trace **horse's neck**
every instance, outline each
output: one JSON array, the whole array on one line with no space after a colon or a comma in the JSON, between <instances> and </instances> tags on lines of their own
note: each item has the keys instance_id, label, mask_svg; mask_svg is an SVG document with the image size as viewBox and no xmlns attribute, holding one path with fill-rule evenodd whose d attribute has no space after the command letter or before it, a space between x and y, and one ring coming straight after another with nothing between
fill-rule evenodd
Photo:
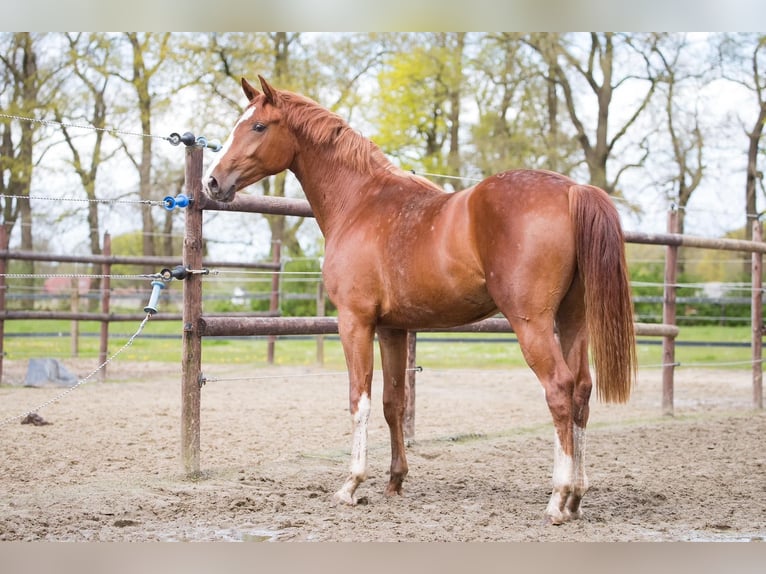
<instances>
[{"instance_id":1,"label":"horse's neck","mask_svg":"<svg viewBox=\"0 0 766 574\"><path fill-rule=\"evenodd\" d=\"M314 153L301 153L291 169L298 179L311 206L317 221L325 237L355 211L375 187L375 178L372 173L361 172L355 169L320 149ZM385 171L385 166L374 168Z\"/></svg>"}]
</instances>

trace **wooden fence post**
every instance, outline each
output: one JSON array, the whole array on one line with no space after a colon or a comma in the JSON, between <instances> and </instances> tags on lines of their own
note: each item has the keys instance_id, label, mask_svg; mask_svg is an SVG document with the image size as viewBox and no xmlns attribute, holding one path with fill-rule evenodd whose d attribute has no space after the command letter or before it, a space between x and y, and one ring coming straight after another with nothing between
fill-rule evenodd
<instances>
[{"instance_id":1,"label":"wooden fence post","mask_svg":"<svg viewBox=\"0 0 766 574\"><path fill-rule=\"evenodd\" d=\"M751 314L752 336L752 357L753 363L752 367L753 381L753 403L755 409L763 409L763 397L762 384L763 380L762 359L763 313L763 296L762 265L763 253L752 251L752 293ZM752 241L763 242L763 229L761 220L755 220L753 224Z\"/></svg>"},{"instance_id":2,"label":"wooden fence post","mask_svg":"<svg viewBox=\"0 0 766 574\"><path fill-rule=\"evenodd\" d=\"M269 310L272 314L276 314L279 309L279 295L281 267L281 242L276 240L273 244L273 253L272 262L280 266L278 270L273 273L272 278ZM268 337L267 352L267 361L269 365L273 365L275 360L275 347L277 338L273 336Z\"/></svg>"},{"instance_id":3,"label":"wooden fence post","mask_svg":"<svg viewBox=\"0 0 766 574\"><path fill-rule=\"evenodd\" d=\"M79 354L79 322L77 319L73 319L70 324L70 335L71 343L70 348L72 358L77 358ZM79 278L75 277L71 279L70 309L73 314L79 313Z\"/></svg>"},{"instance_id":4,"label":"wooden fence post","mask_svg":"<svg viewBox=\"0 0 766 574\"><path fill-rule=\"evenodd\" d=\"M105 365L99 372L99 379L103 383L106 379L108 348L109 324L110 301L111 285L110 279L111 273L111 263L105 260L102 265L101 296L101 312L105 315L105 319L101 322L100 329L100 339L99 364ZM107 257L111 256L111 237L109 233L105 233L103 239L102 254Z\"/></svg>"},{"instance_id":5,"label":"wooden fence post","mask_svg":"<svg viewBox=\"0 0 766 574\"><path fill-rule=\"evenodd\" d=\"M202 280L200 274L189 274L184 281L183 298L182 381L182 458L185 471L189 478L198 477L200 472L200 423L202 339L200 329L200 319L202 311ZM186 211L185 226L185 235L183 243L183 261L187 269L198 270L202 268L202 186L201 182L202 174L203 149L195 146L186 147L185 184L186 194L191 199Z\"/></svg>"},{"instance_id":6,"label":"wooden fence post","mask_svg":"<svg viewBox=\"0 0 766 574\"><path fill-rule=\"evenodd\" d=\"M317 285L316 305L317 311L317 317L324 317L326 314L326 307L323 281L320 279ZM316 358L318 366L324 366L324 341L325 339L323 335L318 335L316 338Z\"/></svg>"},{"instance_id":7,"label":"wooden fence post","mask_svg":"<svg viewBox=\"0 0 766 574\"><path fill-rule=\"evenodd\" d=\"M663 314L663 324L668 325L676 325L676 291L678 255L678 245L667 245L666 254L664 281ZM663 384L662 401L663 415L673 416L674 412L674 381L675 357L675 337L663 336L663 353L662 380ZM667 230L668 234L676 234L678 230L678 212L674 207L668 214Z\"/></svg>"},{"instance_id":8,"label":"wooden fence post","mask_svg":"<svg viewBox=\"0 0 766 574\"><path fill-rule=\"evenodd\" d=\"M413 439L415 434L415 417L416 383L416 347L417 333L414 331L407 331L407 369L405 377L405 410L403 426L404 434L405 438Z\"/></svg>"},{"instance_id":9,"label":"wooden fence post","mask_svg":"<svg viewBox=\"0 0 766 574\"><path fill-rule=\"evenodd\" d=\"M6 281L7 265L8 261L6 257L0 257L0 311L4 314L6 311L6 294L7 286ZM2 383L3 373L4 343L4 318L0 318L0 383ZM0 224L0 249L7 254L9 245L9 238L7 229L4 224Z\"/></svg>"}]
</instances>

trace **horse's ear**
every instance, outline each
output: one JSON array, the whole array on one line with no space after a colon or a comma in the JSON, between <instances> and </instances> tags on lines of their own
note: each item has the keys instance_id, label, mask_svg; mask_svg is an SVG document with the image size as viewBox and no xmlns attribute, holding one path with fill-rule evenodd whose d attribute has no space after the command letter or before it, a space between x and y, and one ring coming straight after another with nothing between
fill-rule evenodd
<instances>
[{"instance_id":1,"label":"horse's ear","mask_svg":"<svg viewBox=\"0 0 766 574\"><path fill-rule=\"evenodd\" d=\"M261 93L249 83L246 78L242 77L241 80L241 85L244 93L248 100L248 101L252 101L252 100Z\"/></svg>"},{"instance_id":2,"label":"horse's ear","mask_svg":"<svg viewBox=\"0 0 766 574\"><path fill-rule=\"evenodd\" d=\"M277 105L277 93L275 89L263 78L260 74L258 77L260 81L263 92L268 102L273 105Z\"/></svg>"}]
</instances>

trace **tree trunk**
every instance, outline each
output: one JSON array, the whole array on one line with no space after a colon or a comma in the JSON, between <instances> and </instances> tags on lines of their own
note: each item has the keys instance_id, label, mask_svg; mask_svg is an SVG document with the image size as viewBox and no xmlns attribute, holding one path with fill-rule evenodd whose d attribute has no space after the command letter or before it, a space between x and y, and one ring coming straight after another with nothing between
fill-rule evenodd
<instances>
[{"instance_id":1,"label":"tree trunk","mask_svg":"<svg viewBox=\"0 0 766 574\"><path fill-rule=\"evenodd\" d=\"M450 133L450 139L447 163L450 175L459 176L461 164L460 153L460 141L459 137L460 129L461 93L463 70L463 53L465 45L465 32L458 32L455 37L454 53L452 55L454 77L449 90L449 97L450 107L449 111ZM452 180L452 187L456 190L463 189L463 180Z\"/></svg>"},{"instance_id":2,"label":"tree trunk","mask_svg":"<svg viewBox=\"0 0 766 574\"><path fill-rule=\"evenodd\" d=\"M752 220L757 217L756 187L758 180L762 178L762 174L758 170L757 163L760 141L766 119L766 101L761 101L759 115L752 131L747 134L749 142L748 148L745 196L746 202L746 219L745 223L746 239L751 241L752 237Z\"/></svg>"},{"instance_id":3,"label":"tree trunk","mask_svg":"<svg viewBox=\"0 0 766 574\"><path fill-rule=\"evenodd\" d=\"M144 58L144 47L141 43L136 33L127 33L133 52L133 76L132 81L137 97L140 117L141 129L144 134L151 134L152 125L151 118L153 101L149 84L152 71L148 70ZM139 197L143 202L151 199L152 154L153 142L151 137L143 137L139 162L138 160L137 166L139 177ZM154 239L155 225L150 205L141 205L142 233L142 255L147 256L155 256L156 252ZM144 273L153 273L150 266L144 266Z\"/></svg>"},{"instance_id":4,"label":"tree trunk","mask_svg":"<svg viewBox=\"0 0 766 574\"><path fill-rule=\"evenodd\" d=\"M3 132L0 150L8 161L3 167L7 174L7 184L3 182L3 190L10 195L20 196L16 199L7 198L3 210L3 223L10 234L17 221L20 221L21 249L30 251L34 249L33 232L33 221L29 196L34 165L34 138L37 123L21 121L20 126L20 135L17 149L13 148L12 123L7 123ZM35 116L39 107L40 80L38 74L37 56L33 40L30 34L25 32L14 34L14 50L6 64L14 67L10 71L13 77L12 89L13 93L13 102L22 116ZM34 261L20 261L17 265L18 272L22 274L33 275L35 270ZM18 284L23 294L32 293L34 288L34 278L20 278ZM24 297L19 301L22 309L31 309L35 303L33 297ZM20 64L15 60L17 52L21 58Z\"/></svg>"}]
</instances>

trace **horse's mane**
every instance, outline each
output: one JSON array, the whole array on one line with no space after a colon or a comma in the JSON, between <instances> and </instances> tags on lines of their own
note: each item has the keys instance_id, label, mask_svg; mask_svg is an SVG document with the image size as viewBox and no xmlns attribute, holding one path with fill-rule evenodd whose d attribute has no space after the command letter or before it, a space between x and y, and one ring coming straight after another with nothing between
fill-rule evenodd
<instances>
[{"instance_id":1,"label":"horse's mane","mask_svg":"<svg viewBox=\"0 0 766 574\"><path fill-rule=\"evenodd\" d=\"M293 130L299 133L307 140L318 146L332 145L336 156L356 171L372 174L381 169L394 176L409 178L426 188L443 191L440 187L430 181L395 166L375 143L350 127L343 118L321 106L309 98L292 92L280 91L281 103L289 109L289 113L285 114L287 122Z\"/></svg>"}]
</instances>

